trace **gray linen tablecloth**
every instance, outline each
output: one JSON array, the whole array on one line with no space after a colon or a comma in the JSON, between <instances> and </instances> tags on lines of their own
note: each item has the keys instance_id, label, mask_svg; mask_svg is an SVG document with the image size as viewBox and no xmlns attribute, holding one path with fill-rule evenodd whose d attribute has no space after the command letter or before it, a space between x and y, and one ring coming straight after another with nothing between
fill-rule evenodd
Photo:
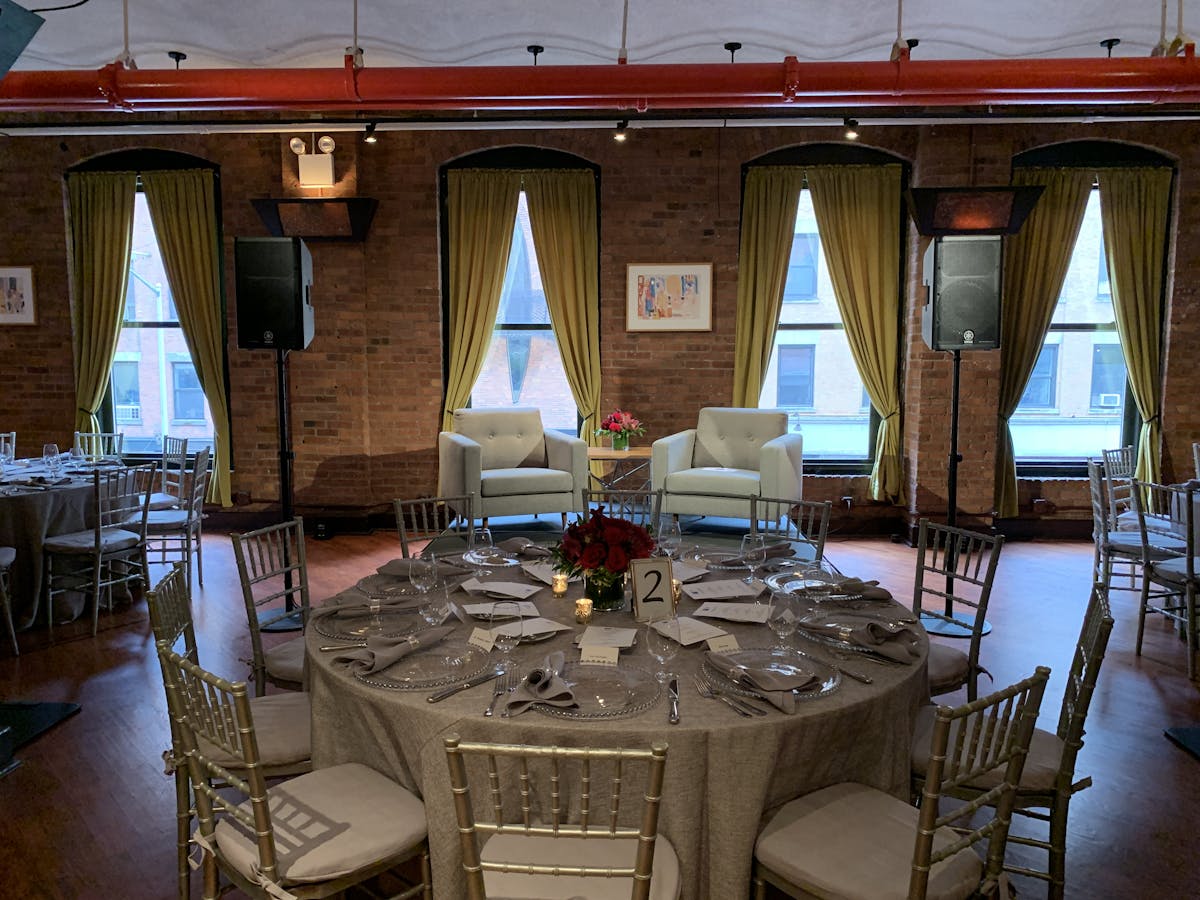
<instances>
[{"instance_id":1,"label":"gray linen tablecloth","mask_svg":"<svg viewBox=\"0 0 1200 900\"><path fill-rule=\"evenodd\" d=\"M646 711L626 717L589 721L567 720L529 711L510 719L481 715L491 696L491 685L476 687L433 705L425 700L432 691L394 691L363 685L316 648L333 642L310 629L307 639L313 723L313 763L318 767L348 762L361 762L389 775L425 799L436 897L454 900L466 895L442 738L453 732L468 740L579 746L647 747L655 739L670 743L659 828L678 852L683 876L683 897L728 900L748 897L754 843L763 818L793 798L840 781L853 780L907 797L910 738L916 711L927 696L925 661L929 645L922 635L920 661L910 666L880 665L861 658L843 662L875 679L870 686L844 677L839 689L829 696L800 703L796 714L742 719L720 702L700 698L691 679L702 663L704 645L681 649L670 669L680 675L681 723L668 726L666 697ZM579 658L572 645L579 627L552 640L520 646L514 654L523 671L541 662L551 651L564 650L568 660ZM554 599L548 588L532 598L546 618L573 623L574 589L564 600ZM771 646L774 639L766 627L709 620L737 636L742 647ZM639 636L638 646L621 654L621 664L656 669ZM597 615L598 624L634 625L628 613ZM828 661L823 650L797 638L794 646ZM684 598L679 614L688 615L698 606Z\"/></svg>"}]
</instances>

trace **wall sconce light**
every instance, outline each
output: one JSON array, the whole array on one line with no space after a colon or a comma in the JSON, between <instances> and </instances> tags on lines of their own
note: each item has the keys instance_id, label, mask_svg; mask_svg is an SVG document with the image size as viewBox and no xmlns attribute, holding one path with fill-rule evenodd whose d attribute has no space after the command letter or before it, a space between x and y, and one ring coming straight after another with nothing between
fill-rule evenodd
<instances>
[{"instance_id":1,"label":"wall sconce light","mask_svg":"<svg viewBox=\"0 0 1200 900\"><path fill-rule=\"evenodd\" d=\"M848 117L844 119L844 128L845 126L844 137L848 140L855 141L859 137L858 126L858 120Z\"/></svg>"},{"instance_id":2,"label":"wall sconce light","mask_svg":"<svg viewBox=\"0 0 1200 900\"><path fill-rule=\"evenodd\" d=\"M377 142L376 130L377 126L375 122L372 122L367 125L363 139L364 143L373 144Z\"/></svg>"},{"instance_id":3,"label":"wall sconce light","mask_svg":"<svg viewBox=\"0 0 1200 900\"><path fill-rule=\"evenodd\" d=\"M613 136L613 140L619 143L626 142L627 136L628 120L621 120L618 124Z\"/></svg>"},{"instance_id":4,"label":"wall sconce light","mask_svg":"<svg viewBox=\"0 0 1200 900\"><path fill-rule=\"evenodd\" d=\"M289 148L298 156L299 184L303 187L331 187L335 184L333 159L332 155L336 145L332 137L326 135L317 140L314 135L314 151L320 150L311 154L307 152L307 146L302 138L297 137L290 139Z\"/></svg>"}]
</instances>

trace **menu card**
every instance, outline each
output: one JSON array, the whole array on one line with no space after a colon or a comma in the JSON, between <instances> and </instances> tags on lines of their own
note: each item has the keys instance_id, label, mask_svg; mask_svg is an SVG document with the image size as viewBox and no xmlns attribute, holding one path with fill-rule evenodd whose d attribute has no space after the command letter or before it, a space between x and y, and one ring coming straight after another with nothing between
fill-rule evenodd
<instances>
[{"instance_id":1,"label":"menu card","mask_svg":"<svg viewBox=\"0 0 1200 900\"><path fill-rule=\"evenodd\" d=\"M468 615L478 618L487 618L492 615L496 602L463 603L463 609ZM515 606L520 616L525 617L539 616L540 612L534 602L526 600L517 602L509 601L500 601L511 605L507 606L505 610L510 610Z\"/></svg>"},{"instance_id":2,"label":"menu card","mask_svg":"<svg viewBox=\"0 0 1200 900\"><path fill-rule=\"evenodd\" d=\"M699 621L693 618L681 616L677 618L679 633L679 643L685 646L689 646L726 634L723 630L704 622ZM650 626L670 637L675 636L663 630L667 627L665 621L655 622Z\"/></svg>"},{"instance_id":3,"label":"menu card","mask_svg":"<svg viewBox=\"0 0 1200 900\"><path fill-rule=\"evenodd\" d=\"M537 635L543 635L559 631L570 631L572 627L541 617L512 621L494 627L489 631L493 636L497 634L510 634L523 635L529 637Z\"/></svg>"},{"instance_id":4,"label":"menu card","mask_svg":"<svg viewBox=\"0 0 1200 900\"><path fill-rule=\"evenodd\" d=\"M754 598L762 592L763 586L761 582L747 584L739 579L727 579L723 580L684 585L682 590L690 599L699 601L741 598Z\"/></svg>"},{"instance_id":5,"label":"menu card","mask_svg":"<svg viewBox=\"0 0 1200 900\"><path fill-rule=\"evenodd\" d=\"M599 646L623 648L632 647L636 641L637 629L608 626L589 625L578 640L579 646Z\"/></svg>"},{"instance_id":6,"label":"menu card","mask_svg":"<svg viewBox=\"0 0 1200 900\"><path fill-rule=\"evenodd\" d=\"M461 583L462 590L472 593L482 593L493 596L497 595L521 599L531 596L541 590L541 586L515 582L499 581L480 582L477 578L470 578Z\"/></svg>"},{"instance_id":7,"label":"menu card","mask_svg":"<svg viewBox=\"0 0 1200 900\"><path fill-rule=\"evenodd\" d=\"M702 604L695 612L695 616L724 619L729 621L742 622L766 623L770 607L766 604L727 603L709 601Z\"/></svg>"}]
</instances>

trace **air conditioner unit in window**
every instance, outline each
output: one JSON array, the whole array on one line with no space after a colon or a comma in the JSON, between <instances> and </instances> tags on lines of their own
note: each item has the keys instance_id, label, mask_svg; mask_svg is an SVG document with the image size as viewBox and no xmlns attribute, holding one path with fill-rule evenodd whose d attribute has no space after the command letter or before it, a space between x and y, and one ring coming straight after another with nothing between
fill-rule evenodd
<instances>
[{"instance_id":1,"label":"air conditioner unit in window","mask_svg":"<svg viewBox=\"0 0 1200 900\"><path fill-rule=\"evenodd\" d=\"M1121 395L1117 393L1100 393L1098 399L1098 406L1102 408L1118 408L1121 404Z\"/></svg>"}]
</instances>

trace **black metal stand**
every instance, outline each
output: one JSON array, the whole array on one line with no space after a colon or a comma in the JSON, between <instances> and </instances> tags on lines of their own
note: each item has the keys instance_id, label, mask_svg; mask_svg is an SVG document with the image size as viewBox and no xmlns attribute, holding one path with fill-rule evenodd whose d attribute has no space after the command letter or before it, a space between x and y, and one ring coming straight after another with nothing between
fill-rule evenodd
<instances>
[{"instance_id":1,"label":"black metal stand","mask_svg":"<svg viewBox=\"0 0 1200 900\"><path fill-rule=\"evenodd\" d=\"M961 349L954 349L953 356L950 437L947 483L947 525L954 528L957 524L957 491L958 467L963 458L958 450L960 391ZM974 615L954 614L952 599L947 595L945 602L944 615L954 620L950 622L940 617L922 614L921 621L927 632L947 637L969 638L974 625ZM945 593L949 595L953 593L954 581L953 574L946 577ZM983 634L991 630L990 623L984 622ZM948 567L953 571L953 560L947 560Z\"/></svg>"},{"instance_id":2,"label":"black metal stand","mask_svg":"<svg viewBox=\"0 0 1200 900\"><path fill-rule=\"evenodd\" d=\"M289 407L289 393L287 373L287 350L280 348L276 350L277 415L279 446L278 452L281 512L281 522L289 522L294 516L294 502L292 480L292 465L294 457L291 447ZM261 626L261 630L271 632L299 631L303 626L299 612ZM296 608L290 593L292 586L290 569L284 573L284 588L290 592L286 595L285 610L290 613ZM289 565L288 546L284 544L284 564Z\"/></svg>"}]
</instances>

